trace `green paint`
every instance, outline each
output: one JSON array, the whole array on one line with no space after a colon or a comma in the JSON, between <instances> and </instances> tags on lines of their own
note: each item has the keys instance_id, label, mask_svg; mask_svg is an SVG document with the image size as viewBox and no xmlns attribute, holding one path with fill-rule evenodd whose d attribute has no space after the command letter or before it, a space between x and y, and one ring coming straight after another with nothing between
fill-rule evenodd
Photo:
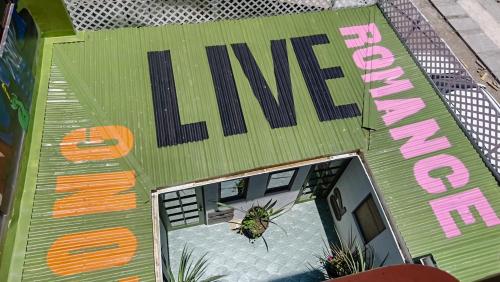
<instances>
[{"instance_id":1,"label":"green paint","mask_svg":"<svg viewBox=\"0 0 500 282\"><path fill-rule=\"evenodd\" d=\"M49 79L52 54L52 45L57 42L70 42L75 39L72 37L62 37L58 38L48 38L40 40L36 60L35 82L32 111L33 115L33 120L29 125L25 139L25 148L22 153L21 163L26 165L21 166L21 170L19 174L15 198L13 205L9 227L3 243L2 241L2 252L0 258L0 281L20 281L22 276L23 267L32 210L34 200L33 197L35 193L44 120L47 92L47 87Z\"/></svg>"},{"instance_id":2,"label":"green paint","mask_svg":"<svg viewBox=\"0 0 500 282\"><path fill-rule=\"evenodd\" d=\"M71 116L66 118L67 124L48 131L52 132L43 136L38 174L46 175L45 180L37 179L37 185L40 190L35 193L34 198L33 213L31 217L30 234L39 234L43 236L30 236L27 247L27 253L24 262L23 280L52 281L57 278L47 266L46 255L53 242L61 236L77 232L124 226L134 233L138 241L138 248L134 259L126 265L126 269L117 267L77 275L78 280L96 281L100 279L107 281L110 277L121 278L137 275L144 281L153 281L154 265L152 254L151 225L151 203L137 198L137 207L126 211L94 214L73 217L57 218L52 217L52 210L55 199L62 195L54 195L56 175L82 175L90 173L99 173L130 170L135 170L126 163L116 160L81 163L71 163L65 160L60 154L59 147L50 144L59 144L64 136L77 126L87 128L102 125L92 117L88 111L81 109L77 100L77 96L69 91L64 91L64 97L57 98L60 89L69 90L69 85L64 82L64 78L58 68L53 65L50 86L58 89L49 90L47 96L48 103L45 112L45 120L57 120L61 115L61 109L56 101L63 101L71 111ZM141 193L139 182L131 192ZM30 255L34 253L44 255ZM54 161L61 163L58 166Z\"/></svg>"},{"instance_id":3,"label":"green paint","mask_svg":"<svg viewBox=\"0 0 500 282\"><path fill-rule=\"evenodd\" d=\"M23 259L23 280L54 281L58 279L45 264L47 250L58 236L73 232L122 225L129 227L139 239L138 253L130 265L67 278L94 281L120 277L121 273L138 274L145 280L153 280L152 237L149 196L150 190L280 164L359 150L363 151L379 188L412 255L416 256L432 253L440 266L462 280L469 281L491 274L498 269L498 249L500 228L487 228L481 223L467 226L459 225L464 236L451 240L446 239L428 204L429 200L455 193L457 189L451 189L442 195L429 195L418 186L413 175L413 165L419 158L404 160L398 150L404 141L391 141L387 128L382 124L368 90L380 86L376 83L367 86L360 78L363 73L352 62L353 49L347 49L338 31L342 27L375 22L383 35L381 45L390 49L396 56L394 66L401 66L415 87L393 98L421 97L426 103L426 109L392 126L396 127L435 117L441 128L439 135L448 137L454 147L442 151L457 157L467 164L471 181L463 190L479 186L496 211L500 211L500 197L497 184L469 142L460 130L440 99L376 7L356 9L190 25L92 32L84 33L84 42L48 45L43 58L43 78L37 103L35 141L31 145L33 166L27 177L27 189L23 199L30 215L19 219L19 233L25 236L15 240L15 250L24 255L12 259L11 268L17 267L13 275L19 275ZM270 40L287 39L287 44L298 124L294 127L275 129L270 128L233 53L229 53L247 127L249 133L228 137L223 136L211 77L205 51L206 46L247 42L274 94L276 89L270 50ZM55 220L51 218L52 204L61 196L54 193L56 176L108 171L113 170L134 169L139 179L134 191L144 197L135 211L93 215ZM171 50L182 123L206 121L210 138L204 141L163 148L157 147L147 60L147 51ZM331 44L314 46L314 50L322 68L341 65L346 78L327 81L335 104L357 103L364 111L362 117L319 123L289 38L325 33ZM72 164L62 158L57 146L65 134L75 128L117 124L130 128L135 136L135 147L123 162L95 162L87 164ZM44 89L46 85L56 88L52 93ZM52 80L48 80L50 60ZM373 129L368 134L363 128ZM27 242L28 225L30 236Z\"/></svg>"},{"instance_id":4,"label":"green paint","mask_svg":"<svg viewBox=\"0 0 500 282\"><path fill-rule=\"evenodd\" d=\"M25 131L27 130L29 122L29 113L23 103L15 94L9 92L5 83L2 83L1 87L2 87L3 92L7 97L10 103L10 107L14 110L16 110L18 114L18 121L22 129Z\"/></svg>"},{"instance_id":5,"label":"green paint","mask_svg":"<svg viewBox=\"0 0 500 282\"><path fill-rule=\"evenodd\" d=\"M29 227L33 198L29 196L34 194L35 187L34 181L32 186L29 185L29 179L33 180L33 174L37 169L36 164L39 150L32 150L41 138L36 137L42 135L43 127L43 111L37 110L44 107L43 88L39 86L44 84L40 82L44 78L48 79L48 72L42 72L43 64L39 64L36 72L33 99L34 111L35 113L33 122L28 128L23 151L21 158L21 170L18 177L18 184L16 188L16 194L11 213L9 227L3 243L0 264L0 281L20 281L21 279L24 255ZM43 53L41 49L37 56L43 57ZM48 67L51 63L47 60L45 66ZM44 46L44 40L41 40L39 44Z\"/></svg>"},{"instance_id":6,"label":"green paint","mask_svg":"<svg viewBox=\"0 0 500 282\"><path fill-rule=\"evenodd\" d=\"M319 156L353 151L366 146L361 124L361 117L327 122L319 122L290 42L287 43L298 126L271 130L234 54L230 51L230 57L248 131L244 134L227 137L223 135L211 76L204 47L226 43L247 42L275 94L276 87L270 54L270 40L326 33L331 42L341 42L340 34L334 29L348 18L330 17L328 13L314 15L322 21L326 21L325 28L319 28L309 22L313 17L302 15L186 26L171 26L158 29L127 29L110 32L86 33L85 44L74 44L55 46L54 61L61 69L73 90L86 104L88 110L94 113L103 124L123 124L134 132L137 144L131 157L141 170L148 175L152 182L148 189L152 189L278 164L302 160ZM209 134L209 140L162 148L157 147L147 59L147 51L171 50L182 123L206 121ZM357 103L362 109L364 85L352 81L353 75L347 78L328 81L334 99L337 104ZM336 44L315 45L316 54L323 67L335 66L341 63L345 72L358 75L358 71ZM262 30L268 25L277 25L278 22L291 28ZM261 32L240 32L255 28ZM117 95L122 96L120 100L113 99ZM124 64L117 69L115 63Z\"/></svg>"},{"instance_id":7,"label":"green paint","mask_svg":"<svg viewBox=\"0 0 500 282\"><path fill-rule=\"evenodd\" d=\"M455 211L451 214L463 235L450 239L446 238L430 206L429 201L466 191L478 187L497 214L500 214L500 191L497 182L469 141L458 126L442 101L419 68L414 62L394 33L382 33L382 40L379 45L389 48L397 57L392 67L401 66L405 72L405 77L410 79L414 86L412 90L398 93L379 100L412 98L421 97L427 106L416 114L388 127L383 126L370 133L370 146L365 156L377 184L401 234L412 256L416 257L429 254L433 255L439 267L454 275L461 281L474 281L499 272L500 262L498 256L500 249L500 226L487 227L475 209L470 207L476 223L467 226ZM432 194L428 193L417 184L413 172L413 168L416 162L422 159L440 154L448 154L461 160L467 167L470 179L466 186L458 189L451 188L447 181L447 192ZM446 135L451 144L451 148L406 160L402 156L399 149L407 140L392 141L388 129L390 129L434 118L441 127L435 138ZM450 171L447 167L430 173L433 177L440 177ZM375 88L382 85L379 83L370 83L366 88ZM383 17L378 11L376 17Z\"/></svg>"},{"instance_id":8,"label":"green paint","mask_svg":"<svg viewBox=\"0 0 500 282\"><path fill-rule=\"evenodd\" d=\"M20 0L18 4L18 10L27 9L33 17L36 24L42 37L66 36L75 34L72 24L66 9L62 0Z\"/></svg>"}]
</instances>

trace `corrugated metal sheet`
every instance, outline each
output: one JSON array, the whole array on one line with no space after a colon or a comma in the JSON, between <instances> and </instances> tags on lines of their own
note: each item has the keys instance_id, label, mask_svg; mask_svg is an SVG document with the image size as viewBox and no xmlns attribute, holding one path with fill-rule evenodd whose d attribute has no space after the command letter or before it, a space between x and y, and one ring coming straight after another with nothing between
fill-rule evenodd
<instances>
[{"instance_id":1,"label":"corrugated metal sheet","mask_svg":"<svg viewBox=\"0 0 500 282\"><path fill-rule=\"evenodd\" d=\"M142 169L153 181L151 189L263 167L311 158L328 154L346 152L365 147L366 143L361 125L361 117L324 122L320 123L289 39L293 37L326 33L332 42L339 42L340 38L335 26L355 24L368 16L367 11L353 11L346 13L331 13L263 18L243 21L217 22L201 25L168 26L160 28L127 29L85 33L85 41L81 43L59 44L54 47L54 62L61 70L77 95L88 95L95 106L95 111L110 123L127 126L134 134L136 143L132 154ZM224 136L213 82L207 59L206 46L246 42L251 50L272 92L276 96L277 83L274 76L270 42L277 39L287 39L287 48L289 53L292 85L298 126L275 129L271 128L250 85L233 52L229 52L233 72L247 128L246 134ZM150 77L147 56L148 52L170 50L180 115L182 124L206 122L209 138L202 141L158 148ZM356 81L358 76L346 76L341 79L328 80L337 106L355 102L362 109L364 85ZM345 53L337 51L337 44L323 44L314 46L319 61L324 68L342 65L345 73L359 73Z\"/></svg>"},{"instance_id":2,"label":"corrugated metal sheet","mask_svg":"<svg viewBox=\"0 0 500 282\"><path fill-rule=\"evenodd\" d=\"M357 69L351 55L354 50L346 48L338 28L376 22L383 38L382 44L396 55L395 65L402 67L416 88L400 94L398 98L421 97L428 107L394 127L434 117L441 126L440 134L447 136L454 146L444 151L460 158L468 166L471 176L470 187L480 187L496 211L500 210L499 191L492 177L470 144L459 129L434 91L425 79L376 7L357 9L204 24L120 30L84 33L84 42L55 44L38 180L23 278L28 281L37 280L108 280L139 275L142 280L153 279L153 258L150 204L143 199L153 189L326 155L332 155L359 149L366 151L370 167L412 255L432 253L440 266L462 279L469 280L494 271L498 258L499 228L486 228L480 223L463 228L463 236L450 240L445 238L427 202L436 196L424 193L414 179L412 165L416 160L403 160L399 148L404 141L392 141L376 112L368 91L370 87L360 79L365 72ZM68 194L55 193L57 176L123 171L135 170L138 181L132 190L137 194L137 209L54 219L54 202ZM59 275L47 267L47 252L57 239L71 233L122 226L130 229L138 241L136 256L124 266L72 275L72 261L61 261L60 265L67 275ZM181 124L206 122L208 140L158 148L147 53L151 52L170 50ZM248 73L242 69L236 56L230 48L230 44L247 43L272 93L276 97L277 84L271 50L271 40L286 39L297 126L272 129L248 81ZM327 84L336 105L356 103L363 116L321 122L308 91L308 87L290 39L325 34L331 43L314 45L314 52L322 69L341 66L344 77L328 80ZM134 135L133 150L121 161L106 161L70 163L62 157L59 144L64 136L74 129L112 125L126 126ZM222 124L205 47L226 45L246 125L247 133L225 136ZM312 78L318 81L334 74L331 69ZM374 131L368 136L361 126L370 126ZM128 243L124 243L124 251L133 249ZM439 196L452 194L457 191L451 189ZM93 267L82 262L83 267Z\"/></svg>"},{"instance_id":3,"label":"corrugated metal sheet","mask_svg":"<svg viewBox=\"0 0 500 282\"><path fill-rule=\"evenodd\" d=\"M136 207L121 211L96 213L78 216L56 217L54 210L56 200L71 195L70 189L64 193L55 193L56 186L85 188L84 175L99 174L99 181L94 181L94 186L111 187L115 185L124 185L124 179L117 174L114 178L104 173L121 173L135 170L123 162L117 160L73 163L64 158L60 153L62 138L74 129L98 126L99 124L90 113L89 108L82 104L65 79L64 75L57 66L53 65L51 69L51 76L49 86L38 177L23 273L23 281L53 281L57 280L86 281L116 281L123 278L138 278L142 281L154 281L154 268L151 225L151 207L139 185L130 190L136 197ZM56 241L69 235L87 232L107 230L114 228L124 228L115 234L123 234L123 230L129 230L135 235L136 241L127 239L117 254L118 257L126 256L131 249L136 249L134 256L125 268L115 267L87 272L86 269L95 269L92 258L82 258L75 261L63 257L64 250L53 250ZM101 197L97 195L87 194L76 202L69 202L78 207L83 200L95 207L101 201L107 201L101 206L108 209L121 204L123 199ZM100 250L98 244L110 241L105 236L93 237L88 232L77 241L71 242L78 247L92 241L95 245L84 250ZM105 246L104 251L109 253L115 246ZM49 259L51 251L59 260ZM106 187L99 191L105 195ZM78 254L79 250L73 250L72 254ZM93 206L83 205L87 210ZM66 273L58 277L56 273ZM108 259L116 259L116 255Z\"/></svg>"},{"instance_id":4,"label":"corrugated metal sheet","mask_svg":"<svg viewBox=\"0 0 500 282\"><path fill-rule=\"evenodd\" d=\"M415 257L432 254L439 267L454 275L462 281L472 281L500 272L500 225L487 227L475 207L469 206L475 220L473 224L466 225L455 210L451 213L462 235L451 238L446 237L429 203L434 200L479 188L497 215L500 216L500 190L498 184L476 151L460 129L442 101L404 48L401 43L387 43L397 39L394 34L384 34L381 45L390 46L392 53L399 55L394 65L401 66L414 86L413 90L394 94L390 98L399 99L420 97L426 105L420 112L386 128L380 128L370 134L370 149L365 156L377 184L401 234L412 256ZM414 167L417 161L440 154L446 154L458 158L466 167L469 174L469 181L465 186L457 189L452 188L447 180L444 180L447 186L446 192L432 194L427 192L415 182ZM401 145L407 140L392 141L388 130L394 128L428 120L435 119L440 128L433 138L446 136L451 144L450 148L422 155L414 158L404 159L400 150ZM434 177L443 177L451 171L449 167L430 173ZM466 173L456 174L457 179L466 179ZM418 136L426 132L428 128L419 128ZM463 204L468 202L462 197Z\"/></svg>"}]
</instances>

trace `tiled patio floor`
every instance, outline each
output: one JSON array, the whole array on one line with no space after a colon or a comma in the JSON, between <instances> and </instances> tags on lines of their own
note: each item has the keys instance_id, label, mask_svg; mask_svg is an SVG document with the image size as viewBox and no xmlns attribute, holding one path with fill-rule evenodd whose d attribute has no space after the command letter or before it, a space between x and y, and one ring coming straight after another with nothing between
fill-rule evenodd
<instances>
[{"instance_id":1,"label":"tiled patio floor","mask_svg":"<svg viewBox=\"0 0 500 282\"><path fill-rule=\"evenodd\" d=\"M228 275L220 281L271 281L275 282L296 281L320 281L325 278L320 271L314 270L307 264L318 266L318 261L314 254L320 254L326 240L336 240L333 221L326 201L318 200L295 205L290 211L275 220L286 232L271 224L264 236L269 246L268 253L262 239L258 239L254 244L249 243L248 239L231 231L228 222L209 226L204 225L172 231L168 233L170 260L175 274L178 267L178 261L185 243L193 251L195 259L206 253L210 264L206 275Z\"/></svg>"}]
</instances>

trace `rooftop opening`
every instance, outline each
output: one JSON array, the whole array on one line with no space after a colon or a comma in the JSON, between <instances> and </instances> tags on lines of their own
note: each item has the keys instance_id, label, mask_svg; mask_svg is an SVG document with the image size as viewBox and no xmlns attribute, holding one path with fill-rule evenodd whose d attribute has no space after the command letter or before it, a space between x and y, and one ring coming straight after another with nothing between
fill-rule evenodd
<instances>
[{"instance_id":1,"label":"rooftop opening","mask_svg":"<svg viewBox=\"0 0 500 282\"><path fill-rule=\"evenodd\" d=\"M318 257L329 257L325 252L329 244L338 245L352 240L361 246L371 249L374 266L403 263L402 259L377 196L359 158L353 154L276 167L223 178L164 189L155 194L156 230L158 257L157 272L162 273L163 281L167 281L170 270L176 277L182 263L183 252L191 255L191 263L195 264L202 257L206 262L205 278L222 275L221 281L294 281L319 281L332 277ZM270 211L270 222L250 221L251 216L265 210Z\"/></svg>"}]
</instances>

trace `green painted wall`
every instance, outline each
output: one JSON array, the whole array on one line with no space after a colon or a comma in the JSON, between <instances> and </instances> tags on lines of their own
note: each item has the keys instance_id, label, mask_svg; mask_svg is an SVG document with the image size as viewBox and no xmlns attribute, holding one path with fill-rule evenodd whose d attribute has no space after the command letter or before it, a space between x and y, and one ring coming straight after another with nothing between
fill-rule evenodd
<instances>
[{"instance_id":1,"label":"green painted wall","mask_svg":"<svg viewBox=\"0 0 500 282\"><path fill-rule=\"evenodd\" d=\"M47 37L73 35L75 33L70 19L66 9L62 0L20 0L18 4L18 10L26 8L32 15L36 23L42 37Z\"/></svg>"}]
</instances>

